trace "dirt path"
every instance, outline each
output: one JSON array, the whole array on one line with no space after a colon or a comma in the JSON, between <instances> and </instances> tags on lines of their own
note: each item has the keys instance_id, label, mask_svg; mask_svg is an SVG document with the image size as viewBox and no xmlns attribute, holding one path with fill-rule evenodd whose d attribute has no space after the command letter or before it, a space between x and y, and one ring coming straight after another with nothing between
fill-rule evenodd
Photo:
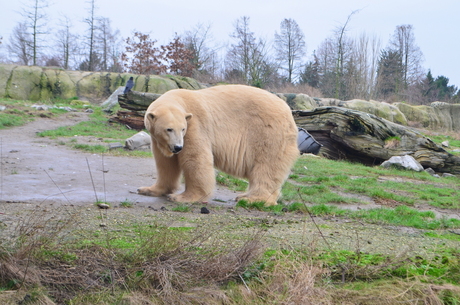
<instances>
[{"instance_id":1,"label":"dirt path","mask_svg":"<svg viewBox=\"0 0 460 305\"><path fill-rule=\"evenodd\" d=\"M0 130L1 148L1 193L0 202L5 203L0 206L0 213L12 207L10 204L24 206L44 204L55 205L71 205L82 206L94 204L98 200L107 202L115 206L121 202L127 201L141 207L150 207L156 209L169 203L164 198L146 197L136 193L137 187L150 185L154 182L155 170L153 159L125 157L104 156L73 150L63 145L59 145L56 140L38 137L35 133L47 130L51 130L61 126L71 126L88 119L88 113L73 112L54 118L38 118L24 126L4 130ZM231 201L236 195L225 189L217 189L213 198L217 198L225 204L235 204Z\"/></svg>"}]
</instances>

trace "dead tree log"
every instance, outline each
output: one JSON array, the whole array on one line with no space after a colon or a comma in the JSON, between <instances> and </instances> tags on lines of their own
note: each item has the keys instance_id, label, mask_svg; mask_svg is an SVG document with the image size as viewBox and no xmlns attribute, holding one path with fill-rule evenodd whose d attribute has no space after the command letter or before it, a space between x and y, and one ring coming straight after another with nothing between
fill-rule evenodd
<instances>
[{"instance_id":1,"label":"dead tree log","mask_svg":"<svg viewBox=\"0 0 460 305\"><path fill-rule=\"evenodd\" d=\"M118 102L122 108L134 111L145 111L152 102L162 95L160 94L131 91L125 94L118 95Z\"/></svg>"},{"instance_id":2,"label":"dead tree log","mask_svg":"<svg viewBox=\"0 0 460 305\"><path fill-rule=\"evenodd\" d=\"M403 126L364 112L338 107L320 107L310 111L293 111L294 118L298 126L306 129L322 146L320 154L328 158L336 160L342 159L359 162L368 165L377 165L393 156L411 155L426 168L430 167L440 172L446 172L460 175L460 158L449 153L429 139L410 127Z\"/></svg>"},{"instance_id":3,"label":"dead tree log","mask_svg":"<svg viewBox=\"0 0 460 305\"><path fill-rule=\"evenodd\" d=\"M145 128L144 123L144 115L146 110L150 104L158 98L161 94L150 93L131 91L126 94L122 94L118 95L118 102L121 108L129 110L130 111L122 110L118 111L116 116L112 117L109 121L117 122L125 125L132 129L138 130L142 130Z\"/></svg>"}]
</instances>

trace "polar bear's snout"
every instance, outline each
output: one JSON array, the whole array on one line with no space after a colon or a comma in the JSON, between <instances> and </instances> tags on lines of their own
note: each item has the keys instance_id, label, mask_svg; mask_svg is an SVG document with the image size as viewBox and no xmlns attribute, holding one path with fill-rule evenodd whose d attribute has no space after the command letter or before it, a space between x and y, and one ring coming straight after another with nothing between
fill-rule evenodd
<instances>
[{"instance_id":1,"label":"polar bear's snout","mask_svg":"<svg viewBox=\"0 0 460 305\"><path fill-rule=\"evenodd\" d=\"M176 154L180 152L183 148L183 146L181 145L174 145L172 149L171 150L172 153Z\"/></svg>"},{"instance_id":2,"label":"polar bear's snout","mask_svg":"<svg viewBox=\"0 0 460 305\"><path fill-rule=\"evenodd\" d=\"M178 132L174 132L174 131L169 133L169 150L174 154L176 154L183 150L185 132L185 128L181 130L183 131Z\"/></svg>"}]
</instances>

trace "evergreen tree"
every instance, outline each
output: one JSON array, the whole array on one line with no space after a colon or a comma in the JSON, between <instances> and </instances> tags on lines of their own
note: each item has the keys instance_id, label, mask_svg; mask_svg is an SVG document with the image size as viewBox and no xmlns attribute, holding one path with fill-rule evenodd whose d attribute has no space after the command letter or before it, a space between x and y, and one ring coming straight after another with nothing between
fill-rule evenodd
<instances>
[{"instance_id":1,"label":"evergreen tree","mask_svg":"<svg viewBox=\"0 0 460 305\"><path fill-rule=\"evenodd\" d=\"M315 88L319 88L320 77L319 70L320 66L319 61L316 55L314 53L314 60L307 63L304 70L300 75L300 83L303 84L307 84L312 87Z\"/></svg>"},{"instance_id":2,"label":"evergreen tree","mask_svg":"<svg viewBox=\"0 0 460 305\"><path fill-rule=\"evenodd\" d=\"M377 91L380 98L387 99L392 95L399 94L404 87L404 69L402 65L401 53L396 51L391 50L383 50L380 57L377 72Z\"/></svg>"}]
</instances>

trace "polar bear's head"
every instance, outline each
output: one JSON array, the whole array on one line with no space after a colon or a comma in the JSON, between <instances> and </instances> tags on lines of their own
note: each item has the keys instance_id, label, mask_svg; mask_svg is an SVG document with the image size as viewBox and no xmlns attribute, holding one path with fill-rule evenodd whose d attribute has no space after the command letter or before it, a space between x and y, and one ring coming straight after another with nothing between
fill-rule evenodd
<instances>
[{"instance_id":1,"label":"polar bear's head","mask_svg":"<svg viewBox=\"0 0 460 305\"><path fill-rule=\"evenodd\" d=\"M156 142L157 146L165 156L170 157L178 153L183 149L184 143L184 137L187 131L188 122L193 114L187 113L180 109L175 107L159 107L151 112L147 112L145 116L145 124L152 137Z\"/></svg>"}]
</instances>

